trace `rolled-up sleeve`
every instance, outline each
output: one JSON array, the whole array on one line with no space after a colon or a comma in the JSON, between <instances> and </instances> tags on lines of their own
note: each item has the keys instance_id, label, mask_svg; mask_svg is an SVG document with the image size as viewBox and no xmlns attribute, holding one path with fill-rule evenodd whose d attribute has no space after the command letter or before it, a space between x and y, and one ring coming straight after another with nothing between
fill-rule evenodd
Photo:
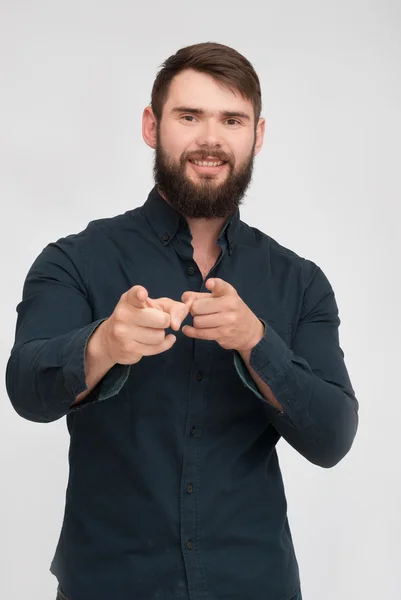
<instances>
[{"instance_id":1,"label":"rolled-up sleeve","mask_svg":"<svg viewBox=\"0 0 401 600\"><path fill-rule=\"evenodd\" d=\"M121 389L128 377L129 365L115 365L86 397L83 401L72 407L77 395L87 389L85 361L86 347L91 336L96 329L107 317L93 321L91 307L87 296L84 256L79 248L79 234L69 236L47 246L40 254L30 268L23 287L22 300L17 307L18 313L14 345L6 367L6 388L12 404L17 413L28 420L39 422L48 422L56 420L70 412L84 409L87 405L113 396Z\"/></svg>"},{"instance_id":2,"label":"rolled-up sleeve","mask_svg":"<svg viewBox=\"0 0 401 600\"><path fill-rule=\"evenodd\" d=\"M321 269L317 267L304 294L302 314L296 327L291 350L270 325L266 323L264 336L251 352L250 365L259 376L270 388L275 397L283 407L283 411L279 411L264 398L257 387L240 355L234 351L234 364L241 379L255 394L265 402L268 419L287 442L312 463L328 468L338 463L350 451L358 426L358 404L344 360L344 354L339 343L339 330L340 320L334 292L327 278Z\"/></svg>"}]
</instances>

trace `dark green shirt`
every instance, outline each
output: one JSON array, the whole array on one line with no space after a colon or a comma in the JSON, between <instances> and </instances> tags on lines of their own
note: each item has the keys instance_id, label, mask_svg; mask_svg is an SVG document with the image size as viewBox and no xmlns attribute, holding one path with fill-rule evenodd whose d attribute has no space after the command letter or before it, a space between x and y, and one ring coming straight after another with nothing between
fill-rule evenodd
<instances>
[{"instance_id":1,"label":"dark green shirt","mask_svg":"<svg viewBox=\"0 0 401 600\"><path fill-rule=\"evenodd\" d=\"M265 326L264 338L252 349L250 365L269 386L284 410L276 410L259 392L239 354L212 341L194 340L177 331L174 347L158 355L146 357L133 366L115 365L80 405L70 408L76 396L85 390L85 346L96 327L111 314L122 294L136 284L144 285L152 299L164 296L179 301L185 290L208 292L193 255L190 230L186 221L153 189L144 205L116 217L92 221L85 230L50 243L35 260L27 275L18 312L15 343L6 369L7 390L16 412L27 419L45 424L66 416L70 439L70 468L63 527L51 567L69 600L291 600L300 590L299 572L288 522L286 498L275 445L282 437L311 463L327 468L334 466L350 450L358 425L358 404L345 366L338 333L340 321L333 288L319 266L282 246L263 232L241 221L239 210L227 220L217 241L222 251L209 275L227 280ZM193 324L190 314L182 324Z\"/></svg>"}]
</instances>

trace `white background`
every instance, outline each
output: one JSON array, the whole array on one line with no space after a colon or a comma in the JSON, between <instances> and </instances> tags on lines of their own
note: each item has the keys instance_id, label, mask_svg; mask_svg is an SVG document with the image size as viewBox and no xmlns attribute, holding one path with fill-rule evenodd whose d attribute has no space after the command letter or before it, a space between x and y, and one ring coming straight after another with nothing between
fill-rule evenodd
<instances>
[{"instance_id":1,"label":"white background","mask_svg":"<svg viewBox=\"0 0 401 600\"><path fill-rule=\"evenodd\" d=\"M240 218L321 267L335 290L341 318L340 341L360 407L360 427L351 452L333 469L324 470L307 462L283 440L277 445L288 496L289 518L301 572L304 600L389 600L401 598L400 567L401 554L400 419L400 229L401 49L401 3L382 0L313 1L309 0L138 3L133 0L0 1L0 91L1 311L2 317L0 357L4 370L13 342L17 306L29 266L48 242L85 228L90 220L114 215L143 204L152 186L152 152L141 138L141 111L149 103L152 83L163 60L183 46L203 41L215 41L233 46L252 62L262 83L263 113L267 121L265 144L256 161L254 178ZM67 478L68 434L64 418L46 425L23 420L12 409L2 381L0 401L0 599L54 600L57 581L48 571L61 528Z\"/></svg>"}]
</instances>

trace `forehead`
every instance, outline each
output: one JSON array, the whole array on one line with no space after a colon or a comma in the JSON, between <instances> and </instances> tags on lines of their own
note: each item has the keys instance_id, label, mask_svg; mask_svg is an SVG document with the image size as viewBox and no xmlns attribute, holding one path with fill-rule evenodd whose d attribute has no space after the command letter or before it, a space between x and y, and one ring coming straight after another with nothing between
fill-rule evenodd
<instances>
[{"instance_id":1,"label":"forehead","mask_svg":"<svg viewBox=\"0 0 401 600\"><path fill-rule=\"evenodd\" d=\"M201 108L208 111L233 110L237 110L247 112L252 115L253 107L251 101L243 98L239 90L234 90L229 88L216 80L210 75L198 72L191 69L188 69L175 76L170 85L169 92L165 105L165 112L169 112L175 106L185 106Z\"/></svg>"}]
</instances>

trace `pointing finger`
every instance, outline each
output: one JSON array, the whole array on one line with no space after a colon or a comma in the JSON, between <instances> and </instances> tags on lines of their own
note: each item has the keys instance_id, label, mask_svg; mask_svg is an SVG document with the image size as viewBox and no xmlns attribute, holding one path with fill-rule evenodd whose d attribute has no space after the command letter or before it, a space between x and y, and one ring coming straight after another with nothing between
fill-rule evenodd
<instances>
[{"instance_id":1,"label":"pointing finger","mask_svg":"<svg viewBox=\"0 0 401 600\"><path fill-rule=\"evenodd\" d=\"M145 287L139 285L135 285L128 290L125 294L125 299L128 303L134 307L139 308L143 308L147 305L146 301L148 297L148 293Z\"/></svg>"},{"instance_id":2,"label":"pointing finger","mask_svg":"<svg viewBox=\"0 0 401 600\"><path fill-rule=\"evenodd\" d=\"M233 286L229 283L220 278L213 278L207 280L205 285L206 285L208 289L212 291L213 297L219 297L224 296L229 294L234 290Z\"/></svg>"}]
</instances>

